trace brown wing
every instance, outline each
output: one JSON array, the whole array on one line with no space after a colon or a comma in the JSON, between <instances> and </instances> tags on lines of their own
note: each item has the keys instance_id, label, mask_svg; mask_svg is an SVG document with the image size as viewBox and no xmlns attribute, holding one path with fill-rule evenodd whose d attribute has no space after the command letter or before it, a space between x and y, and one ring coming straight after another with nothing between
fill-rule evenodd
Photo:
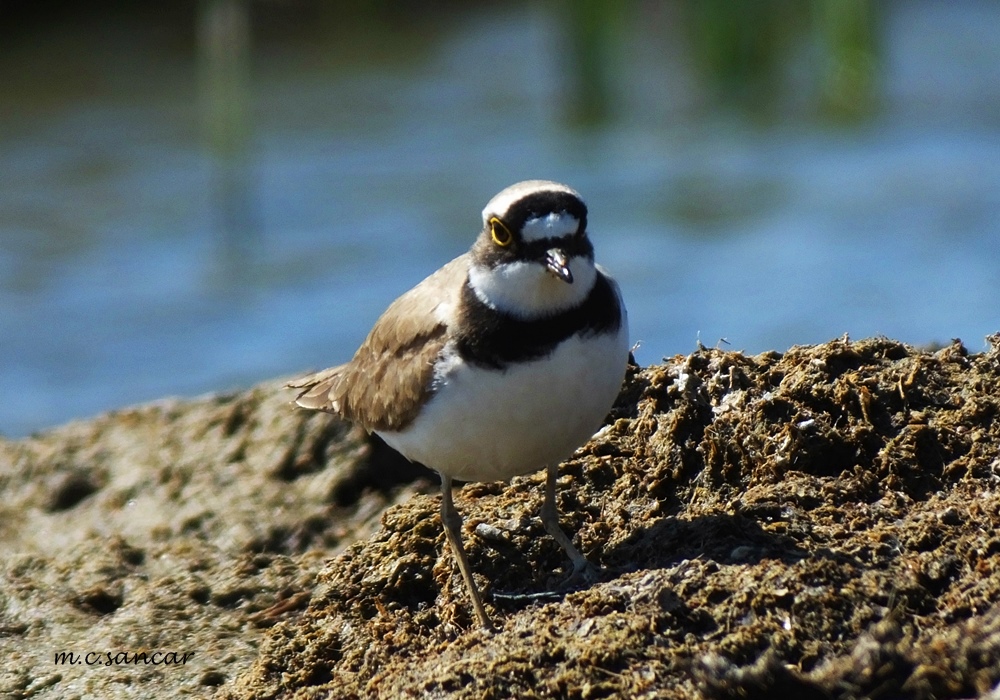
<instances>
[{"instance_id":1,"label":"brown wing","mask_svg":"<svg viewBox=\"0 0 1000 700\"><path fill-rule=\"evenodd\" d=\"M411 422L431 392L434 363L447 341L447 320L454 317L468 267L467 255L463 255L449 263L394 301L381 316L350 362L291 382L287 386L302 390L295 402L300 406L335 413L369 430L400 430Z\"/></svg>"}]
</instances>

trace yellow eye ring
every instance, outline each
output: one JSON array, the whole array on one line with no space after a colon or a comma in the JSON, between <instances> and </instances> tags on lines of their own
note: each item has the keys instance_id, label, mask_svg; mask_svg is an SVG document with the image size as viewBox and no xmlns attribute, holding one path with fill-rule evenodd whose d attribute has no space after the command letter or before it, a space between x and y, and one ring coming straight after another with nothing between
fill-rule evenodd
<instances>
[{"instance_id":1,"label":"yellow eye ring","mask_svg":"<svg viewBox=\"0 0 1000 700\"><path fill-rule=\"evenodd\" d=\"M488 221L491 228L491 236L494 243L501 247L508 247L513 241L513 235L500 219L496 217L493 217Z\"/></svg>"}]
</instances>

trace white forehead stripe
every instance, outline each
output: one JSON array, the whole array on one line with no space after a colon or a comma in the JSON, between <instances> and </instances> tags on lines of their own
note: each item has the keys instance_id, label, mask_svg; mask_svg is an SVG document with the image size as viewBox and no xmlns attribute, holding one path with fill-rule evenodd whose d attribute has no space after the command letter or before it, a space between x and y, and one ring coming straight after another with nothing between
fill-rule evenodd
<instances>
[{"instance_id":1,"label":"white forehead stripe","mask_svg":"<svg viewBox=\"0 0 1000 700\"><path fill-rule=\"evenodd\" d=\"M562 192L570 194L579 198L579 194L570 187L556 182L543 180L528 180L511 185L493 197L487 204L482 213L484 226L488 223L489 217L494 216L504 217L514 203L522 199L527 195L538 192Z\"/></svg>"},{"instance_id":2,"label":"white forehead stripe","mask_svg":"<svg viewBox=\"0 0 1000 700\"><path fill-rule=\"evenodd\" d=\"M546 216L533 218L526 221L521 230L522 237L525 242L530 242L548 238L558 238L569 235L575 234L579 226L579 219L565 212L553 212Z\"/></svg>"}]
</instances>

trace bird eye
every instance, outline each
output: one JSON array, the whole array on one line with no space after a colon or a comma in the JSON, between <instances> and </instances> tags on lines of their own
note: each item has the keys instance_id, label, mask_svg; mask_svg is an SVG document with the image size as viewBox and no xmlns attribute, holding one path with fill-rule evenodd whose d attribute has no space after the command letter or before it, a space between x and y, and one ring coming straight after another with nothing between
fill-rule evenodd
<instances>
[{"instance_id":1,"label":"bird eye","mask_svg":"<svg viewBox=\"0 0 1000 700\"><path fill-rule=\"evenodd\" d=\"M492 217L489 221L492 239L498 246L505 247L511 244L513 240L513 236L510 231L498 217Z\"/></svg>"}]
</instances>

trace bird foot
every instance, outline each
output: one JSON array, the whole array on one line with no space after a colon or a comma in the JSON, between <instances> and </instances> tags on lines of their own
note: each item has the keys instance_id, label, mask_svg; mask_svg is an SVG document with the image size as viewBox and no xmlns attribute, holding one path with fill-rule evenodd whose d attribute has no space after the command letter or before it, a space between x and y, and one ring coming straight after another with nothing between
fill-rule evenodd
<instances>
[{"instance_id":1,"label":"bird foot","mask_svg":"<svg viewBox=\"0 0 1000 700\"><path fill-rule=\"evenodd\" d=\"M530 593L518 593L495 591L490 591L490 597L496 600L512 602L539 601L552 602L560 600L568 593L578 589L584 588L600 580L604 570L583 558L580 562L574 562L573 570L564 580L552 589Z\"/></svg>"},{"instance_id":2,"label":"bird foot","mask_svg":"<svg viewBox=\"0 0 1000 700\"><path fill-rule=\"evenodd\" d=\"M599 581L604 570L586 559L582 558L573 562L573 570L563 583L561 588L571 588L581 584L585 585L589 585Z\"/></svg>"}]
</instances>

